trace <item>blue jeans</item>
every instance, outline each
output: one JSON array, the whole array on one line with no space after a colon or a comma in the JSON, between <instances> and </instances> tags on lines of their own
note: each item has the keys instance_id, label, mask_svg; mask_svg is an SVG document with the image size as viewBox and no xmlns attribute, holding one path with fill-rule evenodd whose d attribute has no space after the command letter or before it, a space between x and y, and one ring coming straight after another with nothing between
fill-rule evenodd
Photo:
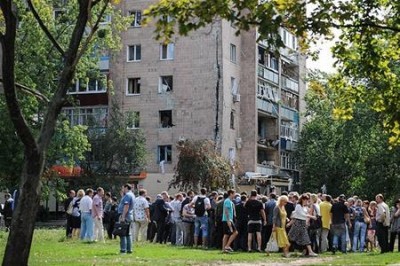
<instances>
[{"instance_id":1,"label":"blue jeans","mask_svg":"<svg viewBox=\"0 0 400 266\"><path fill-rule=\"evenodd\" d=\"M344 253L346 253L346 228L345 224L341 224L333 225L332 223L331 228L331 232L333 236L333 244L332 242L333 247L335 250L338 249L338 245L339 239L340 238L341 247L341 251Z\"/></svg>"},{"instance_id":2,"label":"blue jeans","mask_svg":"<svg viewBox=\"0 0 400 266\"><path fill-rule=\"evenodd\" d=\"M359 251L362 252L364 251L365 241L367 226L367 224L363 222L357 221L355 223L353 234L353 245L352 250L356 253L358 240L360 240Z\"/></svg>"},{"instance_id":3,"label":"blue jeans","mask_svg":"<svg viewBox=\"0 0 400 266\"><path fill-rule=\"evenodd\" d=\"M94 222L90 212L83 212L81 215L81 229L80 236L81 240L84 240L93 241L94 237L93 233L94 229Z\"/></svg>"},{"instance_id":4,"label":"blue jeans","mask_svg":"<svg viewBox=\"0 0 400 266\"><path fill-rule=\"evenodd\" d=\"M199 236L200 232L201 229L202 231L202 238L204 238L208 237L208 216L203 216L199 217L196 217L195 220L195 225L194 236L197 237Z\"/></svg>"},{"instance_id":5,"label":"blue jeans","mask_svg":"<svg viewBox=\"0 0 400 266\"><path fill-rule=\"evenodd\" d=\"M126 221L129 225L127 229L127 232L125 236L120 236L120 252L123 253L127 253L125 252L131 253L132 251L132 245L131 228L132 219L127 219Z\"/></svg>"}]
</instances>

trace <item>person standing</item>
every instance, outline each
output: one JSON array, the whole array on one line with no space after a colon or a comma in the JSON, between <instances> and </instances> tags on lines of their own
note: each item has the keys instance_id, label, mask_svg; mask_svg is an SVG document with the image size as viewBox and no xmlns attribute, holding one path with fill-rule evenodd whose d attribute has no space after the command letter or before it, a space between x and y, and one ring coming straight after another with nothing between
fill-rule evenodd
<instances>
[{"instance_id":1,"label":"person standing","mask_svg":"<svg viewBox=\"0 0 400 266\"><path fill-rule=\"evenodd\" d=\"M384 198L382 194L377 194L375 198L375 199L377 203L376 222L377 226L376 233L378 240L379 245L381 249L381 254L385 253L389 251L388 236L388 231L390 223L390 211L388 205L384 202Z\"/></svg>"},{"instance_id":2,"label":"person standing","mask_svg":"<svg viewBox=\"0 0 400 266\"><path fill-rule=\"evenodd\" d=\"M396 200L391 212L391 219L390 236L389 251L392 252L394 251L394 246L396 238L397 235L398 239L398 250L400 253L400 199L399 199L397 200Z\"/></svg>"},{"instance_id":3,"label":"person standing","mask_svg":"<svg viewBox=\"0 0 400 266\"><path fill-rule=\"evenodd\" d=\"M231 245L237 236L238 232L235 227L234 220L234 205L232 200L234 199L235 195L235 190L231 189L227 191L228 197L224 200L223 209L222 224L223 222L223 234L224 232L222 248L223 246L223 252L227 252L228 253L233 252Z\"/></svg>"},{"instance_id":4,"label":"person standing","mask_svg":"<svg viewBox=\"0 0 400 266\"><path fill-rule=\"evenodd\" d=\"M303 249L303 253L305 256L308 251L308 256L314 257L319 256L311 250L311 242L308 233L307 229L307 225L309 225L309 219L315 217L310 214L307 206L310 198L307 194L303 194L300 198L298 203L295 208L295 210L292 214L292 226L290 230L288 235L289 239Z\"/></svg>"},{"instance_id":5,"label":"person standing","mask_svg":"<svg viewBox=\"0 0 400 266\"><path fill-rule=\"evenodd\" d=\"M338 248L339 240L340 238L341 248L341 253L347 253L346 244L346 221L349 227L352 226L349 215L349 210L345 203L345 195L339 195L338 201L332 205L331 212L332 217L331 230L330 230L333 236L332 251L334 255Z\"/></svg>"},{"instance_id":6,"label":"person standing","mask_svg":"<svg viewBox=\"0 0 400 266\"><path fill-rule=\"evenodd\" d=\"M104 214L103 209L103 203L104 189L100 187L98 188L97 189L97 194L93 197L92 208L92 216L94 223L94 241L100 241L104 243L104 237L103 218Z\"/></svg>"},{"instance_id":7,"label":"person standing","mask_svg":"<svg viewBox=\"0 0 400 266\"><path fill-rule=\"evenodd\" d=\"M122 223L126 223L128 224L126 233L120 237L120 254L132 253L131 225L133 218L134 196L131 190L132 188L130 184L125 184L122 188L122 192L123 196L118 206L119 221Z\"/></svg>"},{"instance_id":8,"label":"person standing","mask_svg":"<svg viewBox=\"0 0 400 266\"><path fill-rule=\"evenodd\" d=\"M324 195L326 194L322 195L322 201L319 206L320 206L321 220L322 224L321 237L321 244L320 248L321 252L326 252L328 248L329 242L328 237L330 229L331 223L331 210L332 206L331 201L331 196L329 195Z\"/></svg>"},{"instance_id":9,"label":"person standing","mask_svg":"<svg viewBox=\"0 0 400 266\"><path fill-rule=\"evenodd\" d=\"M248 217L247 229L248 233L247 244L247 248L249 252L252 250L253 234L256 234L257 250L261 252L262 239L261 238L261 232L262 226L266 224L266 218L263 204L257 199L257 190L252 190L250 194L250 199L246 202L245 207L247 211Z\"/></svg>"},{"instance_id":10,"label":"person standing","mask_svg":"<svg viewBox=\"0 0 400 266\"><path fill-rule=\"evenodd\" d=\"M273 216L273 233L275 233L277 242L279 248L282 248L283 252L283 256L287 258L289 257L289 249L290 245L286 231L287 214L286 211L285 206L289 200L287 196L280 196L277 201L277 205L274 209Z\"/></svg>"},{"instance_id":11,"label":"person standing","mask_svg":"<svg viewBox=\"0 0 400 266\"><path fill-rule=\"evenodd\" d=\"M277 198L275 193L270 193L269 198L269 199L265 204L265 210L267 222L266 226L265 224L262 240L262 249L265 249L268 242L272 233L273 223L273 211L276 206L276 198Z\"/></svg>"},{"instance_id":12,"label":"person standing","mask_svg":"<svg viewBox=\"0 0 400 266\"><path fill-rule=\"evenodd\" d=\"M65 200L64 204L64 208L66 216L66 222L67 220L66 227L66 236L67 238L71 238L72 236L72 208L73 208L71 203L72 203L73 200L75 196L75 192L74 190L70 190L68 194L68 198ZM68 213L68 212L70 208L71 213ZM71 204L71 208L70 207Z\"/></svg>"},{"instance_id":13,"label":"person standing","mask_svg":"<svg viewBox=\"0 0 400 266\"><path fill-rule=\"evenodd\" d=\"M365 244L365 240L367 233L367 224L365 221L365 217L369 217L367 211L362 205L362 201L361 199L357 199L353 207L354 222L353 239L352 251L355 252L358 250L361 252L364 252Z\"/></svg>"},{"instance_id":14,"label":"person standing","mask_svg":"<svg viewBox=\"0 0 400 266\"><path fill-rule=\"evenodd\" d=\"M181 193L177 193L175 196L174 200L170 203L172 209L171 218L172 222L171 239L171 244L179 246L183 245L183 238L182 221L181 212L180 212L182 208L181 204L182 204L183 197Z\"/></svg>"},{"instance_id":15,"label":"person standing","mask_svg":"<svg viewBox=\"0 0 400 266\"><path fill-rule=\"evenodd\" d=\"M6 231L7 232L10 230L11 226L13 211L13 198L12 198L10 193L6 193L4 197L5 199L4 207L2 211L3 217L4 215L4 220Z\"/></svg>"},{"instance_id":16,"label":"person standing","mask_svg":"<svg viewBox=\"0 0 400 266\"><path fill-rule=\"evenodd\" d=\"M145 197L146 197L147 192L144 188L139 190L139 195L135 200L134 209L135 231L134 235L136 241L145 241L147 238L147 232L148 226L150 219L150 215L149 204Z\"/></svg>"},{"instance_id":17,"label":"person standing","mask_svg":"<svg viewBox=\"0 0 400 266\"><path fill-rule=\"evenodd\" d=\"M81 226L80 239L82 240L86 240L90 242L94 240L93 237L93 225L92 210L92 206L93 200L92 202L93 190L91 189L87 189L85 194L80 201L79 209L81 214Z\"/></svg>"},{"instance_id":18,"label":"person standing","mask_svg":"<svg viewBox=\"0 0 400 266\"><path fill-rule=\"evenodd\" d=\"M207 244L208 236L208 215L207 211L211 208L210 200L207 196L207 192L206 188L201 188L200 193L200 195L196 195L193 199L191 203L195 210L196 218L195 217L194 239L194 243L195 247L197 247L199 243L199 241L198 237L200 233L200 229L202 233L202 244L204 249L208 248L208 242Z\"/></svg>"}]
</instances>

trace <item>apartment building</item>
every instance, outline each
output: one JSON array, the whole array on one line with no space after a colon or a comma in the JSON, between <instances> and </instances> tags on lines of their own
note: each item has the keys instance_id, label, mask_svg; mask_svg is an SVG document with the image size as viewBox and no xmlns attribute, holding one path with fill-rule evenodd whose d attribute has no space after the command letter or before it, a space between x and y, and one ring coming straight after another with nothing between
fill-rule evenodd
<instances>
[{"instance_id":1,"label":"apartment building","mask_svg":"<svg viewBox=\"0 0 400 266\"><path fill-rule=\"evenodd\" d=\"M299 173L293 160L293 154L299 137L300 121L300 112L304 107L303 99L305 88L304 78L305 72L305 58L297 52L297 39L283 28L280 33L287 48L280 50L280 55L269 51L265 43L257 41L258 35L255 29L236 36L236 30L228 21L216 21L212 24L185 37L175 36L170 44L165 44L155 40L152 26L142 27L142 13L153 1L146 0L136 1L128 0L121 3L122 12L133 17L132 22L128 30L122 34L122 51L110 57L106 52L100 60L99 67L107 78L112 80L115 95L111 97L107 92L104 80L92 78L77 81L68 93L75 95L80 107L66 107L63 111L73 124L83 124L100 129L106 126L107 117L112 101L116 102L124 112L134 112L137 118L130 130L142 129L146 137L147 159L146 173L139 176L131 174L132 181L140 187L144 187L153 196L168 187L168 182L172 179L178 156L176 144L181 139L211 139L217 141L217 150L226 158L239 161L243 174L236 182L240 189L247 190L257 188L264 193L276 187L278 192L289 187L299 181Z\"/></svg>"},{"instance_id":2,"label":"apartment building","mask_svg":"<svg viewBox=\"0 0 400 266\"><path fill-rule=\"evenodd\" d=\"M274 186L280 189L287 189L291 184L299 181L299 173L293 160L293 155L299 135L300 121L299 111L303 108L302 97L304 90L305 58L297 53L297 39L283 28L280 33L287 47L281 51L280 56L268 50L264 42L257 42L258 35L255 29L237 36L229 21L217 21L205 28L192 33L188 37L175 36L171 43L165 44L154 40L153 27L141 27L141 14L152 1L124 1L121 7L124 14L131 14L134 18L130 28L122 36L123 50L110 61L110 74L116 93L115 97L124 111L134 111L139 118L134 128L140 128L145 132L148 154L147 177L138 181L139 187L145 187L153 194L165 189L173 176L178 154L175 144L182 139L216 139L220 154L231 160L239 160L243 173L247 173L239 183L243 189L259 187L262 193Z\"/></svg>"}]
</instances>

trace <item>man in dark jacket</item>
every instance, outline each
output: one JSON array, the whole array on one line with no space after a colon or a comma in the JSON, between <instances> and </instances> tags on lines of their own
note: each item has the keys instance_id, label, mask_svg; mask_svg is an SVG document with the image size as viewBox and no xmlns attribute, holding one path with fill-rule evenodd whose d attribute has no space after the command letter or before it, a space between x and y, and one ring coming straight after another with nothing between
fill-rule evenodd
<instances>
[{"instance_id":1,"label":"man in dark jacket","mask_svg":"<svg viewBox=\"0 0 400 266\"><path fill-rule=\"evenodd\" d=\"M169 199L169 197L166 191L161 194L157 195L157 199L156 200L153 204L154 204L154 208L153 221L155 221L157 225L157 238L156 242L158 243L162 243L165 239L166 220L168 216L168 212L172 210L166 205L166 201L167 203Z\"/></svg>"},{"instance_id":2,"label":"man in dark jacket","mask_svg":"<svg viewBox=\"0 0 400 266\"><path fill-rule=\"evenodd\" d=\"M13 211L13 207L12 209L13 203L13 199L11 198L11 194L7 193L6 195L5 193L5 200L4 207L2 211L2 216L3 214L6 230L7 231L9 231L11 226Z\"/></svg>"},{"instance_id":3,"label":"man in dark jacket","mask_svg":"<svg viewBox=\"0 0 400 266\"><path fill-rule=\"evenodd\" d=\"M64 208L66 216L67 223L66 224L66 237L71 238L72 236L72 215L67 213L70 204L74 198L75 196L75 192L74 190L70 190L69 193L69 197L65 200L64 204Z\"/></svg>"}]
</instances>

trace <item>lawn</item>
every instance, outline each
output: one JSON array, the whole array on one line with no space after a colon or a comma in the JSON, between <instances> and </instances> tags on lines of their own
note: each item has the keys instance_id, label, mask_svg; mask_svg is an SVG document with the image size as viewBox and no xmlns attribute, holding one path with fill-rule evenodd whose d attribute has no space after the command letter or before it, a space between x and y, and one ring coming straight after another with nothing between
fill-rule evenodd
<instances>
[{"instance_id":1,"label":"lawn","mask_svg":"<svg viewBox=\"0 0 400 266\"><path fill-rule=\"evenodd\" d=\"M371 265L383 265L400 263L400 253L393 253L382 255L378 253L373 253L338 255L334 256L328 255L323 255L318 258L304 258L294 257L289 259L281 258L279 254L273 254L269 257L264 253L246 253L224 254L216 250L205 250L175 247L168 245L153 244L147 243L135 245L133 254L119 255L119 240L107 240L106 244L96 243L89 244L65 239L63 230L51 229L38 229L35 232L29 263L29 265L71 265L75 266L84 265L150 265L154 266L169 265L224 265L228 264L259 265ZM7 234L0 231L0 257L3 257Z\"/></svg>"}]
</instances>

